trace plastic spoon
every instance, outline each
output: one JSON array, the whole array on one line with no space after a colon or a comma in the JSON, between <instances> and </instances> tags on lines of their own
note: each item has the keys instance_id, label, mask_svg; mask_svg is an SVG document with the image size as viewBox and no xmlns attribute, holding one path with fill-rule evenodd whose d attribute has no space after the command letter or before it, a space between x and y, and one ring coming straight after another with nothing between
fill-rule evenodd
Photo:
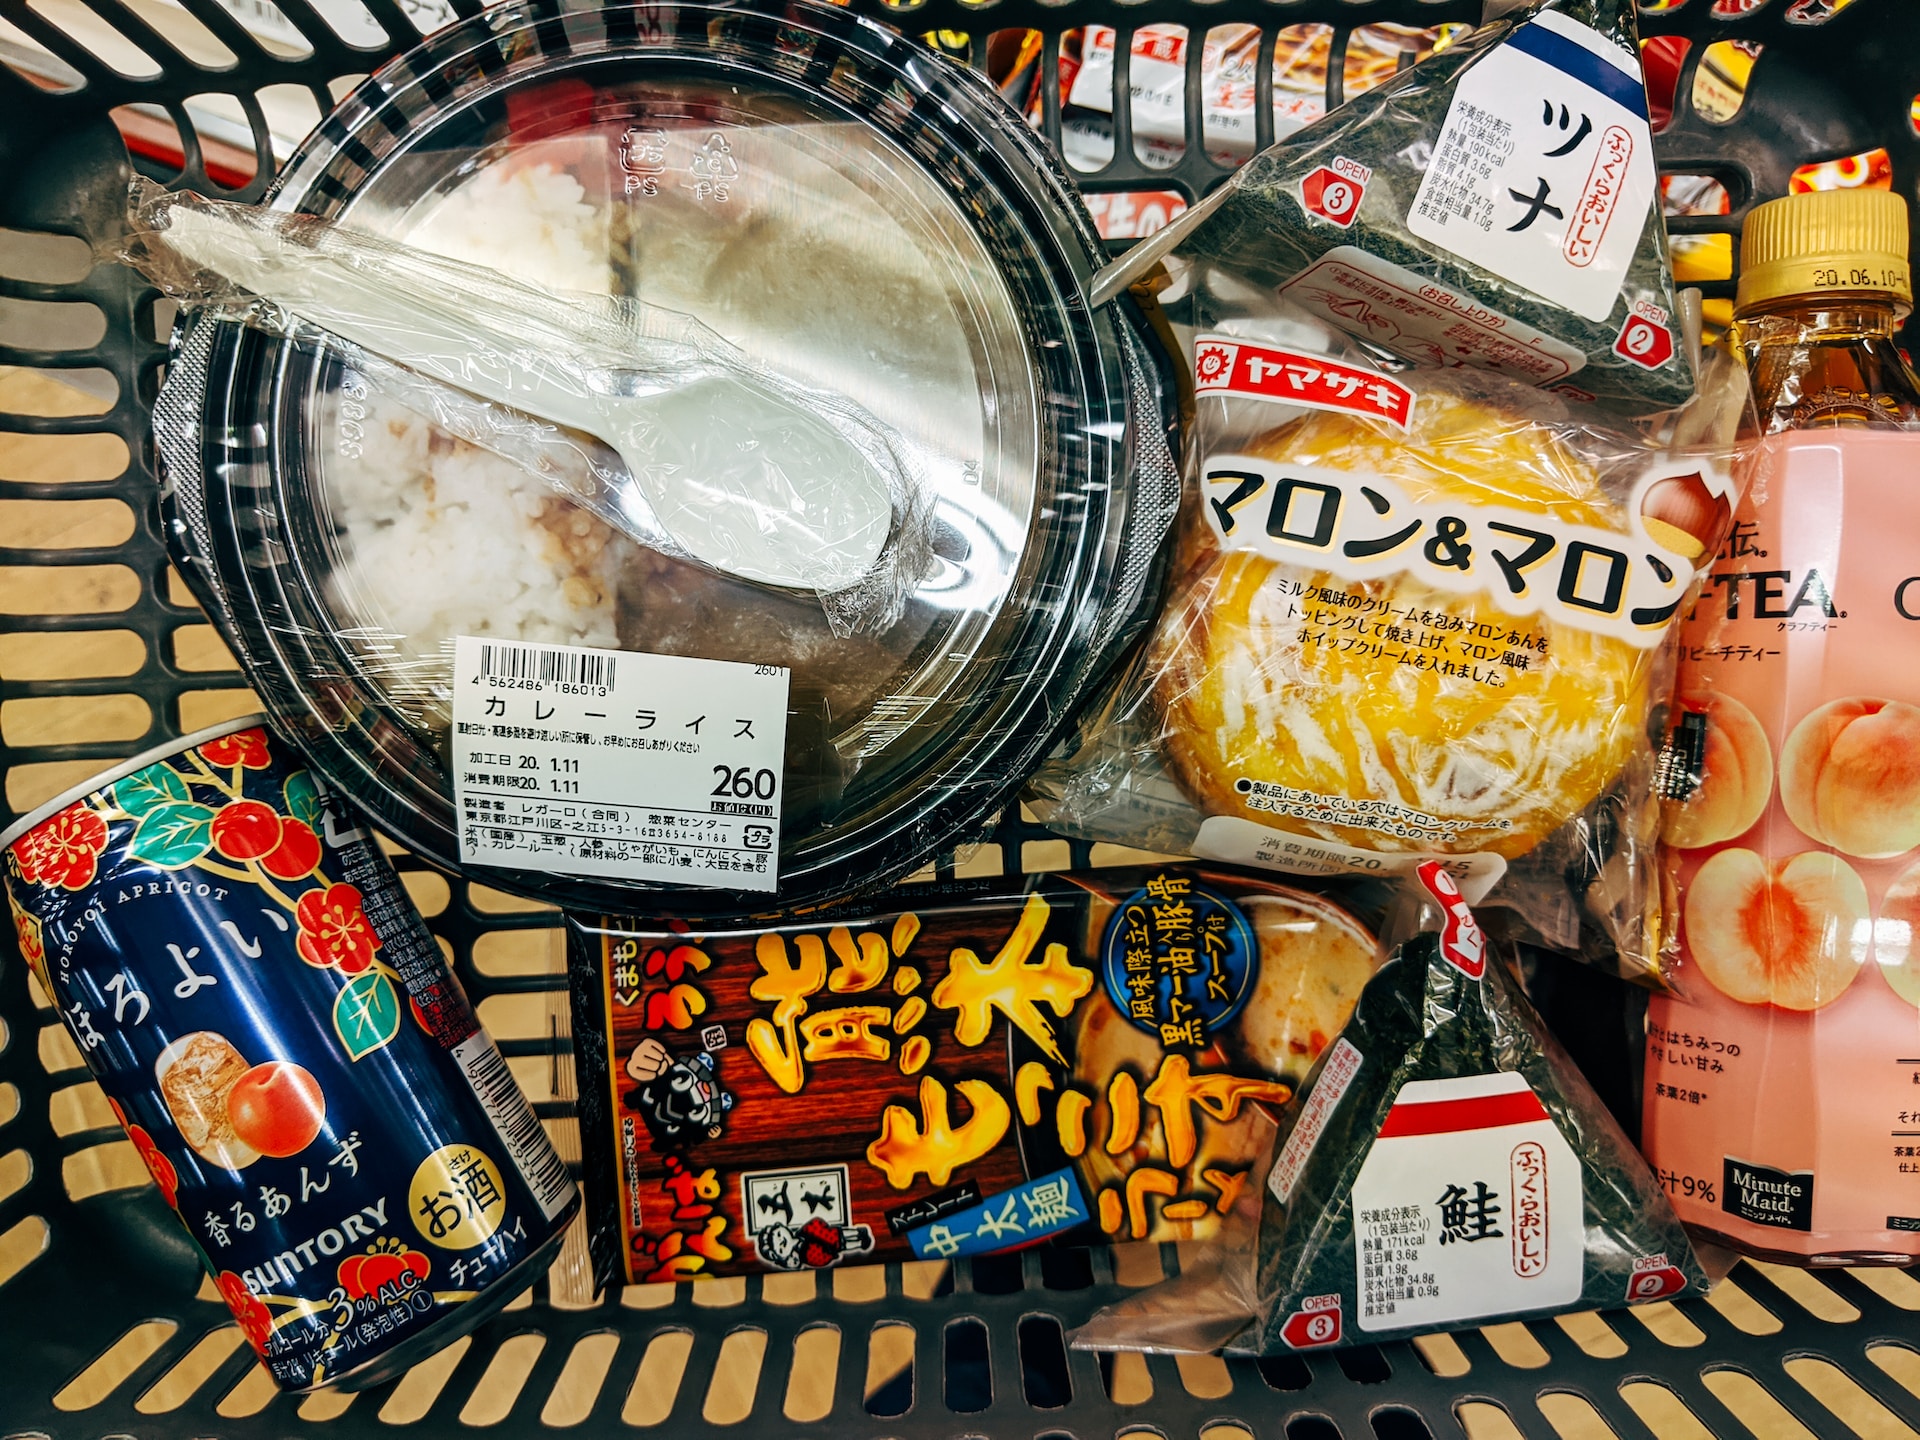
<instances>
[{"instance_id":1,"label":"plastic spoon","mask_svg":"<svg viewBox=\"0 0 1920 1440\"><path fill-rule=\"evenodd\" d=\"M873 569L889 536L895 491L908 482L886 431L849 400L794 386L766 373L692 318L625 300L547 292L494 272L316 221L248 210L232 216L200 202L170 205L154 238L193 264L399 366L530 416L597 437L619 454L628 471L597 496L566 492L645 544L663 539L708 566L763 584L831 593L856 585Z\"/></svg>"}]
</instances>

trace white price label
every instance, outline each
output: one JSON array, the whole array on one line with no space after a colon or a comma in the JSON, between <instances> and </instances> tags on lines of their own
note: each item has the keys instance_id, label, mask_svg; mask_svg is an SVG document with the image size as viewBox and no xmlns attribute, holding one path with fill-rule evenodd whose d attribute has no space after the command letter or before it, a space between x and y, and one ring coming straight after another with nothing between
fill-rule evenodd
<instances>
[{"instance_id":1,"label":"white price label","mask_svg":"<svg viewBox=\"0 0 1920 1440\"><path fill-rule=\"evenodd\" d=\"M776 890L789 674L785 667L520 642L500 642L464 636L456 639L452 756L462 862L676 885L770 891Z\"/></svg>"},{"instance_id":2,"label":"white price label","mask_svg":"<svg viewBox=\"0 0 1920 1440\"><path fill-rule=\"evenodd\" d=\"M1212 816L1203 822L1189 850L1196 857L1277 870L1286 873L1326 877L1412 875L1425 860L1438 860L1454 878L1468 904L1478 904L1507 871L1506 858L1488 851L1457 855L1420 852L1383 853L1284 831L1235 816Z\"/></svg>"}]
</instances>

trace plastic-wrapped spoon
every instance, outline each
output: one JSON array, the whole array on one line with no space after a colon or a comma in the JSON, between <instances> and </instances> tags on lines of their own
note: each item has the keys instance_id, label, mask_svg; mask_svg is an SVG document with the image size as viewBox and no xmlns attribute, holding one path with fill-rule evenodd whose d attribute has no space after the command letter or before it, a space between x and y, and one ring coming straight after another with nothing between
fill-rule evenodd
<instances>
[{"instance_id":1,"label":"plastic-wrapped spoon","mask_svg":"<svg viewBox=\"0 0 1920 1440\"><path fill-rule=\"evenodd\" d=\"M169 290L208 293L207 275L219 280L209 299L247 291L398 367L512 411L596 437L620 456L625 474L597 472L592 485L554 483L568 495L643 544L679 553L751 582L830 594L856 586L874 569L915 482L897 436L847 398L793 384L764 369L691 317L628 299L546 291L500 274L313 218L169 194L144 205L135 258ZM199 274L190 281L169 272L181 261Z\"/></svg>"}]
</instances>

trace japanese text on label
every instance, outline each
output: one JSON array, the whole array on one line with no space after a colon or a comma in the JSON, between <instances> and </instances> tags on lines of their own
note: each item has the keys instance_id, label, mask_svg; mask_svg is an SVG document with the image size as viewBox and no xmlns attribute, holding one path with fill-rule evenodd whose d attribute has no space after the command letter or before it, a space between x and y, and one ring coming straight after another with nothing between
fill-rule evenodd
<instances>
[{"instance_id":1,"label":"japanese text on label","mask_svg":"<svg viewBox=\"0 0 1920 1440\"><path fill-rule=\"evenodd\" d=\"M500 644L460 636L455 657L453 764L462 862L686 885L775 890L789 671L782 667L548 645Z\"/></svg>"}]
</instances>

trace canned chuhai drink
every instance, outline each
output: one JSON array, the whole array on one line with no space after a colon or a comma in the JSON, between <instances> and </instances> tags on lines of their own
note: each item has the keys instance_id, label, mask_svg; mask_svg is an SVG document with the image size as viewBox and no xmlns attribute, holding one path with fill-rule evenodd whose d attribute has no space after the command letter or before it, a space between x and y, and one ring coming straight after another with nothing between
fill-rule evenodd
<instances>
[{"instance_id":1,"label":"canned chuhai drink","mask_svg":"<svg viewBox=\"0 0 1920 1440\"><path fill-rule=\"evenodd\" d=\"M189 1230L245 1334L282 1388L364 1387L392 1377L497 1311L550 1262L580 1201L575 1186L378 846L336 807L285 745L245 719L147 753L25 817L0 835L6 891L21 950L48 991L166 1200Z\"/></svg>"}]
</instances>

